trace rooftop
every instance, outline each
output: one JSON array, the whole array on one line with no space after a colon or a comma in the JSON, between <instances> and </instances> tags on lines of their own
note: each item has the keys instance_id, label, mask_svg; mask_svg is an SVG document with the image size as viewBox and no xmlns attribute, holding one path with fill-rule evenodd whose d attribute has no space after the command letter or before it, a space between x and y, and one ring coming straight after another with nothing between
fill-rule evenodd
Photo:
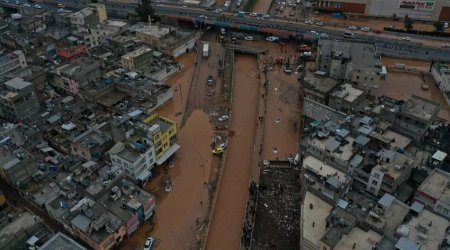
<instances>
[{"instance_id":1,"label":"rooftop","mask_svg":"<svg viewBox=\"0 0 450 250\"><path fill-rule=\"evenodd\" d=\"M165 27L154 25L149 25L146 23L137 23L135 31L138 33L143 33L143 34L152 36L158 38L160 38L165 35L169 33L171 29L169 27Z\"/></svg>"},{"instance_id":2,"label":"rooftop","mask_svg":"<svg viewBox=\"0 0 450 250\"><path fill-rule=\"evenodd\" d=\"M340 85L338 89L332 94L332 96L343 99L351 103L353 102L360 96L364 93L364 91L353 87L351 84L347 83Z\"/></svg>"},{"instance_id":3,"label":"rooftop","mask_svg":"<svg viewBox=\"0 0 450 250\"><path fill-rule=\"evenodd\" d=\"M302 204L303 218L303 237L307 240L318 246L319 246L319 242L326 233L326 219L330 213L333 207L327 203L310 192L306 192L303 205ZM313 205L311 210L310 205Z\"/></svg>"},{"instance_id":4,"label":"rooftop","mask_svg":"<svg viewBox=\"0 0 450 250\"><path fill-rule=\"evenodd\" d=\"M321 39L319 42L319 48L321 56L328 56L338 58L345 58L349 59L355 68L375 68L379 63L379 58L376 54L376 49L374 45L370 43L365 43L353 41L345 41L326 39ZM378 69L381 71L381 68Z\"/></svg>"},{"instance_id":5,"label":"rooftop","mask_svg":"<svg viewBox=\"0 0 450 250\"><path fill-rule=\"evenodd\" d=\"M71 238L60 232L56 234L39 248L41 250L85 250L87 249L76 242L76 241Z\"/></svg>"},{"instance_id":6,"label":"rooftop","mask_svg":"<svg viewBox=\"0 0 450 250\"><path fill-rule=\"evenodd\" d=\"M118 156L133 164L141 158L145 156L142 154L154 145L150 142L150 141L143 138L138 138L134 140L130 140L126 143L119 142L114 145L109 151L109 152Z\"/></svg>"},{"instance_id":7,"label":"rooftop","mask_svg":"<svg viewBox=\"0 0 450 250\"><path fill-rule=\"evenodd\" d=\"M446 231L450 225L449 221L442 217L425 209L418 216L411 219L408 224L410 229L408 237L411 241L422 244L422 249L438 249L441 242L445 239L446 235ZM420 239L421 235L426 235L426 239ZM426 230L420 229L422 227L428 228Z\"/></svg>"},{"instance_id":8,"label":"rooftop","mask_svg":"<svg viewBox=\"0 0 450 250\"><path fill-rule=\"evenodd\" d=\"M446 203L450 203L450 173L449 173L437 168L435 168L427 178L423 182L419 187L418 190Z\"/></svg>"},{"instance_id":9,"label":"rooftop","mask_svg":"<svg viewBox=\"0 0 450 250\"><path fill-rule=\"evenodd\" d=\"M358 227L354 227L349 234L343 236L339 243L335 246L334 250L343 250L356 249L360 250L371 249L379 242L382 240L382 236L375 232L371 230L366 232L362 230ZM355 243L356 245L353 249L353 246Z\"/></svg>"},{"instance_id":10,"label":"rooftop","mask_svg":"<svg viewBox=\"0 0 450 250\"><path fill-rule=\"evenodd\" d=\"M383 136L392 140L391 145L391 149L400 148L398 149L403 149L407 148L412 141L411 139L407 137L395 132L391 130L388 130L383 133Z\"/></svg>"},{"instance_id":11,"label":"rooftop","mask_svg":"<svg viewBox=\"0 0 450 250\"><path fill-rule=\"evenodd\" d=\"M332 136L329 136L325 139L321 140L318 138L314 138L309 142L323 150L327 150L331 152L331 154L340 159L347 161L353 156L353 144L354 138L349 136L343 139L349 143L345 143L347 142L342 143L336 140L336 137Z\"/></svg>"},{"instance_id":12,"label":"rooftop","mask_svg":"<svg viewBox=\"0 0 450 250\"><path fill-rule=\"evenodd\" d=\"M111 140L111 136L107 133L102 132L96 129L91 128L78 136L74 138L73 142L77 142L82 144L90 148L103 145L106 142Z\"/></svg>"},{"instance_id":13,"label":"rooftop","mask_svg":"<svg viewBox=\"0 0 450 250\"><path fill-rule=\"evenodd\" d=\"M322 93L327 93L333 89L334 87L338 85L338 81L334 79L327 77L323 76L319 76L315 73L314 73L307 71L305 72L304 81L305 87L316 90Z\"/></svg>"},{"instance_id":14,"label":"rooftop","mask_svg":"<svg viewBox=\"0 0 450 250\"><path fill-rule=\"evenodd\" d=\"M342 184L347 182L347 175L344 173L332 167L312 156L308 156L304 159L303 163L303 166L308 170L320 176L327 177L335 176L339 181Z\"/></svg>"},{"instance_id":15,"label":"rooftop","mask_svg":"<svg viewBox=\"0 0 450 250\"><path fill-rule=\"evenodd\" d=\"M17 77L10 80L3 83L3 84L11 89L16 90L20 90L29 86L31 85L33 85L29 82L24 81L22 78L20 78Z\"/></svg>"},{"instance_id":16,"label":"rooftop","mask_svg":"<svg viewBox=\"0 0 450 250\"><path fill-rule=\"evenodd\" d=\"M168 119L158 115L155 116L151 116L145 119L144 121L148 126L153 127L154 125L158 125L162 133L164 133L169 129L176 123ZM154 119L151 119L152 118Z\"/></svg>"},{"instance_id":17,"label":"rooftop","mask_svg":"<svg viewBox=\"0 0 450 250\"><path fill-rule=\"evenodd\" d=\"M402 108L404 112L417 117L421 119L429 120L436 116L438 113L440 109L440 104L422 97L416 96L417 95L413 95L407 100L406 100Z\"/></svg>"},{"instance_id":18,"label":"rooftop","mask_svg":"<svg viewBox=\"0 0 450 250\"><path fill-rule=\"evenodd\" d=\"M129 53L122 56L122 59L126 59L129 60L135 58L144 54L152 51L152 49L145 47L141 47Z\"/></svg>"},{"instance_id":19,"label":"rooftop","mask_svg":"<svg viewBox=\"0 0 450 250\"><path fill-rule=\"evenodd\" d=\"M381 161L380 163L376 165L374 169L376 169L395 179L399 177L406 168L407 166L411 166L413 164L414 160L404 155L391 150L385 150L381 152L383 160L384 159L389 159L389 162L386 162L386 160Z\"/></svg>"}]
</instances>

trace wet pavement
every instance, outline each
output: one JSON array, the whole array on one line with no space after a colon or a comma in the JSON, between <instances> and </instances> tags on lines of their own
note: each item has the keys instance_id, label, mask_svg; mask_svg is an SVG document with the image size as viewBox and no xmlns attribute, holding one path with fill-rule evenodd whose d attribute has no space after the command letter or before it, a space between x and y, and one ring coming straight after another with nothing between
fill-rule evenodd
<instances>
[{"instance_id":1,"label":"wet pavement","mask_svg":"<svg viewBox=\"0 0 450 250\"><path fill-rule=\"evenodd\" d=\"M206 246L206 249L238 249L240 243L241 231L248 194L248 189L251 167L252 156L254 144L253 144L256 126L259 91L258 67L256 57L248 55L237 55L235 57L235 70L233 90L233 97L231 121L231 134L233 134L229 141L229 146L218 192L217 200L214 209L214 216L211 224Z\"/></svg>"}]
</instances>

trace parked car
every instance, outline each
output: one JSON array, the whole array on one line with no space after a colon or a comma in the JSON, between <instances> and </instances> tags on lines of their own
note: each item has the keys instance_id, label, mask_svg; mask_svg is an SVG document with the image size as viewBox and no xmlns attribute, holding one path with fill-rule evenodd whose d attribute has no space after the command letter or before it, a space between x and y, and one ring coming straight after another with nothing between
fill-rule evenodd
<instances>
[{"instance_id":1,"label":"parked car","mask_svg":"<svg viewBox=\"0 0 450 250\"><path fill-rule=\"evenodd\" d=\"M370 28L368 27L363 27L362 26L361 31L367 32L370 32Z\"/></svg>"},{"instance_id":2,"label":"parked car","mask_svg":"<svg viewBox=\"0 0 450 250\"><path fill-rule=\"evenodd\" d=\"M270 19L270 15L266 14L265 13L262 17L265 19Z\"/></svg>"},{"instance_id":3,"label":"parked car","mask_svg":"<svg viewBox=\"0 0 450 250\"><path fill-rule=\"evenodd\" d=\"M355 30L358 28L355 26L349 26L348 29L351 30Z\"/></svg>"},{"instance_id":4,"label":"parked car","mask_svg":"<svg viewBox=\"0 0 450 250\"><path fill-rule=\"evenodd\" d=\"M322 22L317 22L316 25L319 26L324 26L324 23Z\"/></svg>"},{"instance_id":5,"label":"parked car","mask_svg":"<svg viewBox=\"0 0 450 250\"><path fill-rule=\"evenodd\" d=\"M325 33L321 33L320 36L320 37L325 38L329 37L329 35Z\"/></svg>"},{"instance_id":6,"label":"parked car","mask_svg":"<svg viewBox=\"0 0 450 250\"><path fill-rule=\"evenodd\" d=\"M411 37L405 36L407 37L402 37L402 40L405 41L411 41Z\"/></svg>"},{"instance_id":7,"label":"parked car","mask_svg":"<svg viewBox=\"0 0 450 250\"><path fill-rule=\"evenodd\" d=\"M222 115L222 116L218 118L218 121L222 122L228 120L229 118L229 116L227 115Z\"/></svg>"},{"instance_id":8,"label":"parked car","mask_svg":"<svg viewBox=\"0 0 450 250\"><path fill-rule=\"evenodd\" d=\"M254 40L252 36L245 36L244 40L251 41L253 41Z\"/></svg>"},{"instance_id":9,"label":"parked car","mask_svg":"<svg viewBox=\"0 0 450 250\"><path fill-rule=\"evenodd\" d=\"M214 79L212 75L209 75L207 82L208 87L209 86L213 86L214 84Z\"/></svg>"},{"instance_id":10,"label":"parked car","mask_svg":"<svg viewBox=\"0 0 450 250\"><path fill-rule=\"evenodd\" d=\"M450 48L450 44L442 44L441 47L444 48Z\"/></svg>"},{"instance_id":11,"label":"parked car","mask_svg":"<svg viewBox=\"0 0 450 250\"><path fill-rule=\"evenodd\" d=\"M267 41L274 42L279 40L279 37L274 36L270 36L266 38Z\"/></svg>"},{"instance_id":12,"label":"parked car","mask_svg":"<svg viewBox=\"0 0 450 250\"><path fill-rule=\"evenodd\" d=\"M254 12L252 13L250 13L249 16L253 17L257 17L258 15L258 13Z\"/></svg>"},{"instance_id":13,"label":"parked car","mask_svg":"<svg viewBox=\"0 0 450 250\"><path fill-rule=\"evenodd\" d=\"M146 241L144 246L144 250L152 250L154 243L154 239L152 237L148 237Z\"/></svg>"},{"instance_id":14,"label":"parked car","mask_svg":"<svg viewBox=\"0 0 450 250\"><path fill-rule=\"evenodd\" d=\"M381 30L377 29L373 29L372 32L377 34L381 33Z\"/></svg>"}]
</instances>

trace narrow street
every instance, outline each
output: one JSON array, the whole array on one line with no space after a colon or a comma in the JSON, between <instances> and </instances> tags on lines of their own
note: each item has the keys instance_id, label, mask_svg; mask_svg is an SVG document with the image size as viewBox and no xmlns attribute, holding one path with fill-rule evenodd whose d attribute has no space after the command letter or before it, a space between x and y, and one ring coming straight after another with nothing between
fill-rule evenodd
<instances>
[{"instance_id":1,"label":"narrow street","mask_svg":"<svg viewBox=\"0 0 450 250\"><path fill-rule=\"evenodd\" d=\"M248 186L251 168L251 164L254 146L254 140L257 118L257 111L259 92L259 85L257 61L255 56L235 54L235 63L231 125L229 145L221 181L219 187L217 200L214 209L214 213L206 245L206 249L212 249L216 250L225 249L238 249L240 242L242 224L248 195Z\"/></svg>"}]
</instances>

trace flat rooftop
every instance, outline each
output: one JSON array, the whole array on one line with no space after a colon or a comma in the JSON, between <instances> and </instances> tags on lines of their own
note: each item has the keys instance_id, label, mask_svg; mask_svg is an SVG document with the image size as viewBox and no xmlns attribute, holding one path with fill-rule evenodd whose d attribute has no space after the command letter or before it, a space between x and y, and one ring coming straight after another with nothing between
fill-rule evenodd
<instances>
[{"instance_id":1,"label":"flat rooftop","mask_svg":"<svg viewBox=\"0 0 450 250\"><path fill-rule=\"evenodd\" d=\"M332 56L332 54L337 55L342 58L350 59L355 68L374 68L379 62L379 58L375 55L376 49L374 45L370 43L365 43L345 40L341 40L321 39L319 42L319 50L321 56ZM381 68L378 70L381 71Z\"/></svg>"},{"instance_id":2,"label":"flat rooftop","mask_svg":"<svg viewBox=\"0 0 450 250\"><path fill-rule=\"evenodd\" d=\"M319 246L319 242L326 233L326 219L330 213L333 207L327 203L310 192L306 192L304 203L302 207L303 215L303 235L304 239L309 241L318 246ZM310 209L310 205L311 203L314 209ZM314 222L314 227L312 226Z\"/></svg>"},{"instance_id":3,"label":"flat rooftop","mask_svg":"<svg viewBox=\"0 0 450 250\"><path fill-rule=\"evenodd\" d=\"M413 141L409 138L393 131L392 130L388 130L383 133L383 136L392 140L391 145L391 149L397 148L404 149Z\"/></svg>"},{"instance_id":4,"label":"flat rooftop","mask_svg":"<svg viewBox=\"0 0 450 250\"><path fill-rule=\"evenodd\" d=\"M347 83L346 83L339 86L338 90L335 91L332 95L339 98L343 99L351 103L353 102L360 96L364 93L364 91L353 87L351 84Z\"/></svg>"},{"instance_id":5,"label":"flat rooftop","mask_svg":"<svg viewBox=\"0 0 450 250\"><path fill-rule=\"evenodd\" d=\"M142 34L153 36L153 37L160 38L170 32L170 28L153 25L147 25L140 27L136 28L136 32L139 33L144 33Z\"/></svg>"},{"instance_id":6,"label":"flat rooftop","mask_svg":"<svg viewBox=\"0 0 450 250\"><path fill-rule=\"evenodd\" d=\"M410 232L408 238L414 242L418 242L422 243L421 249L427 250L439 249L439 245L443 240L446 236L446 229L450 226L450 222L444 218L429 211L425 209L416 217L413 217L409 223L410 228ZM419 223L428 226L428 233L425 233L419 229ZM422 241L419 237L420 234L425 234L428 238ZM431 226L428 225L431 223Z\"/></svg>"},{"instance_id":7,"label":"flat rooftop","mask_svg":"<svg viewBox=\"0 0 450 250\"><path fill-rule=\"evenodd\" d=\"M308 156L303 160L303 165L306 169L311 171L315 173L316 175L328 177L326 176L336 176L336 178L340 181L338 182L345 183L346 181L346 174L332 167L312 156Z\"/></svg>"},{"instance_id":8,"label":"flat rooftop","mask_svg":"<svg viewBox=\"0 0 450 250\"><path fill-rule=\"evenodd\" d=\"M20 90L29 86L32 85L31 83L23 80L22 78L17 77L5 82L4 81L4 85L12 89L19 90Z\"/></svg>"},{"instance_id":9,"label":"flat rooftop","mask_svg":"<svg viewBox=\"0 0 450 250\"><path fill-rule=\"evenodd\" d=\"M311 143L323 150L329 149L333 149L337 146L335 150L332 154L336 157L341 159L345 161L348 161L353 155L353 144L352 146L354 139L355 138L348 136L344 139L349 142L348 143L340 147L340 143L336 141L335 136L329 136L325 139L321 140L317 138L312 139L310 142Z\"/></svg>"},{"instance_id":10,"label":"flat rooftop","mask_svg":"<svg viewBox=\"0 0 450 250\"><path fill-rule=\"evenodd\" d=\"M151 49L146 47L142 47L122 56L122 59L128 59L126 60L132 59L136 57L140 56L148 52L150 52L153 50Z\"/></svg>"},{"instance_id":11,"label":"flat rooftop","mask_svg":"<svg viewBox=\"0 0 450 250\"><path fill-rule=\"evenodd\" d=\"M334 248L334 250L347 250L351 249L362 250L372 249L376 244L382 240L382 236L375 232L371 230L366 232L362 230L358 227L354 227L349 234L343 236L339 242ZM353 246L356 242L356 245L353 249Z\"/></svg>"},{"instance_id":12,"label":"flat rooftop","mask_svg":"<svg viewBox=\"0 0 450 250\"><path fill-rule=\"evenodd\" d=\"M450 201L450 188L447 187L450 185L450 173L449 173L437 168L435 168L427 178L423 182L419 187L418 190L427 194L435 198L444 202L449 203Z\"/></svg>"},{"instance_id":13,"label":"flat rooftop","mask_svg":"<svg viewBox=\"0 0 450 250\"><path fill-rule=\"evenodd\" d=\"M64 234L60 232L56 234L50 239L46 242L40 248L39 246L39 250L85 250L87 249L76 242L76 241Z\"/></svg>"},{"instance_id":14,"label":"flat rooftop","mask_svg":"<svg viewBox=\"0 0 450 250\"><path fill-rule=\"evenodd\" d=\"M327 93L331 91L334 87L338 85L338 81L334 79L328 77L322 76L318 76L314 73L310 72L306 72L304 79L304 83L306 87L312 89L317 90L322 93Z\"/></svg>"},{"instance_id":15,"label":"flat rooftop","mask_svg":"<svg viewBox=\"0 0 450 250\"><path fill-rule=\"evenodd\" d=\"M410 163L407 165L412 165L414 161L414 160L404 155L396 152L394 157L389 163L383 162L381 164L377 164L374 169L376 169L395 179L399 177L405 169L404 168L398 169L396 168L399 167L403 167L405 163L406 162ZM384 166L386 170L383 170Z\"/></svg>"},{"instance_id":16,"label":"flat rooftop","mask_svg":"<svg viewBox=\"0 0 450 250\"><path fill-rule=\"evenodd\" d=\"M411 115L418 117L418 118L428 120L436 116L440 109L440 104L436 102L429 100L425 98L414 95L412 95L409 99L405 101L404 105L402 107L403 111Z\"/></svg>"}]
</instances>

